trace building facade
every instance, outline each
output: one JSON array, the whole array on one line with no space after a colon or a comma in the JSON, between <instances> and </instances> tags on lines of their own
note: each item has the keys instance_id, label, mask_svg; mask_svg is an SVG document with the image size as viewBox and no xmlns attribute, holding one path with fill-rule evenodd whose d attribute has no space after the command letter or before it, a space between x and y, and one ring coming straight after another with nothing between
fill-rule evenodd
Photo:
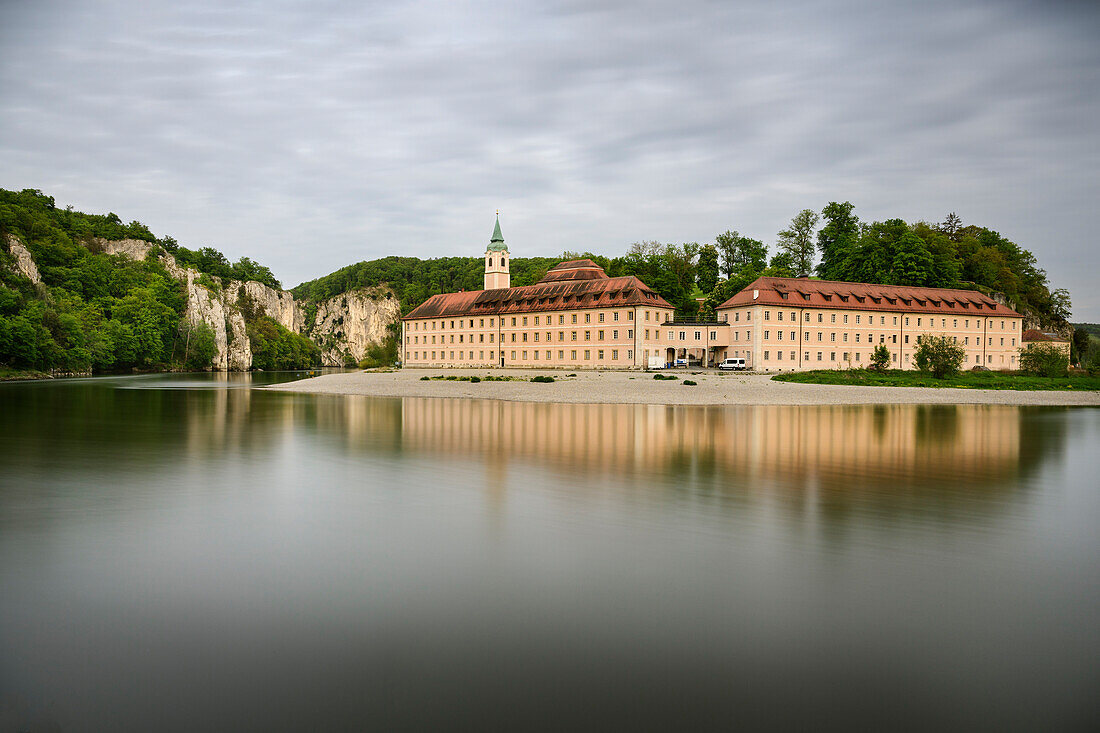
<instances>
[{"instance_id":1,"label":"building facade","mask_svg":"<svg viewBox=\"0 0 1100 733\"><path fill-rule=\"evenodd\" d=\"M983 367L994 370L1016 370L1022 341L1022 315L977 291L825 281L806 278L761 277L718 307L719 318L730 326L732 355L745 356L750 367L762 371L786 371L831 368L864 368L870 365L873 350L881 343L890 351L890 368L915 369L914 354L923 336L947 336L965 350L964 368Z\"/></svg>"},{"instance_id":2,"label":"building facade","mask_svg":"<svg viewBox=\"0 0 1100 733\"><path fill-rule=\"evenodd\" d=\"M672 319L674 307L634 276L610 278L592 259L565 261L550 269L537 284L510 288L508 253L498 221L485 256L485 290L434 295L403 318L401 335L403 363L411 367L487 367L600 368L619 369L644 367L651 355L661 354L659 324Z\"/></svg>"},{"instance_id":3,"label":"building facade","mask_svg":"<svg viewBox=\"0 0 1100 733\"><path fill-rule=\"evenodd\" d=\"M884 344L890 352L890 368L913 369L919 340L926 336L947 336L964 348L965 368L1016 369L1023 340L1022 315L977 291L824 281L807 278L760 277L717 308L716 322L676 321L674 307L635 276L610 277L590 258L558 263L535 285L510 287L509 252L502 236L498 219L485 254L484 290L434 295L402 319L402 363L412 367L495 367L631 369L674 365L713 366L728 357L745 358L747 367L759 371L790 371L830 368L866 368L876 347Z\"/></svg>"}]
</instances>

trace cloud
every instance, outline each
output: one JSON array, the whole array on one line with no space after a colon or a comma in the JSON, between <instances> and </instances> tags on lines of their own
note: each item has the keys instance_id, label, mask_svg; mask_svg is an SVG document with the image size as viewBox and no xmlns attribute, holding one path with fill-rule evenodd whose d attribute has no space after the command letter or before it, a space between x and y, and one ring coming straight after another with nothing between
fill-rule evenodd
<instances>
[{"instance_id":1,"label":"cloud","mask_svg":"<svg viewBox=\"0 0 1100 733\"><path fill-rule=\"evenodd\" d=\"M430 256L479 253L500 207L509 244L517 254L554 254L565 248L620 253L634 240L706 241L729 227L769 241L799 209L850 199L863 219L939 219L949 211L1000 231L1037 253L1055 285L1072 289L1077 317L1100 321L1100 300L1085 278L1099 264L1090 237L1100 223L1090 201L1100 181L1098 14L1087 4L926 3L740 4L712 2L408 3L141 3L123 0L109 4L66 2L10 3L0 8L0 187L38 187L79 208L137 218L193 247L207 244L267 262L286 283L312 278L354 261L396 253Z\"/></svg>"}]
</instances>

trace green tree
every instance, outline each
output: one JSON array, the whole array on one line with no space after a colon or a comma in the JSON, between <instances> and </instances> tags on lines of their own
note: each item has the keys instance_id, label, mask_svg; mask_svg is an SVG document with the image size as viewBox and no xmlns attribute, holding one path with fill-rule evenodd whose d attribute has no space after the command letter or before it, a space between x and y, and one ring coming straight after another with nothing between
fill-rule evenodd
<instances>
[{"instance_id":1,"label":"green tree","mask_svg":"<svg viewBox=\"0 0 1100 733\"><path fill-rule=\"evenodd\" d=\"M1041 376L1052 377L1062 377L1066 375L1069 364L1069 358L1063 350L1049 343L1037 343L1020 349L1019 366L1022 371Z\"/></svg>"},{"instance_id":2,"label":"green tree","mask_svg":"<svg viewBox=\"0 0 1100 733\"><path fill-rule=\"evenodd\" d=\"M792 255L788 252L784 251L776 254L772 257L768 267L763 274L768 276L777 277L795 277L796 268Z\"/></svg>"},{"instance_id":3,"label":"green tree","mask_svg":"<svg viewBox=\"0 0 1100 733\"><path fill-rule=\"evenodd\" d=\"M926 286L932 278L933 259L924 242L914 233L907 231L895 242L893 261L890 276L890 283L897 285Z\"/></svg>"},{"instance_id":4,"label":"green tree","mask_svg":"<svg viewBox=\"0 0 1100 733\"><path fill-rule=\"evenodd\" d=\"M808 276L812 271L814 255L814 232L819 220L818 214L806 208L793 218L789 227L778 234L777 246L781 251L790 255L793 271L800 277Z\"/></svg>"},{"instance_id":5,"label":"green tree","mask_svg":"<svg viewBox=\"0 0 1100 733\"><path fill-rule=\"evenodd\" d=\"M697 280L699 288L705 293L710 293L716 287L719 275L718 251L717 246L708 244L703 246L699 253L697 265Z\"/></svg>"},{"instance_id":6,"label":"green tree","mask_svg":"<svg viewBox=\"0 0 1100 733\"><path fill-rule=\"evenodd\" d=\"M847 201L843 203L831 202L825 206L821 212L824 223L817 235L817 245L821 255L821 260L817 267L817 272L821 277L832 280L841 280L844 273L843 266L845 260L851 256L860 236L860 226L858 217L853 214L853 205Z\"/></svg>"},{"instance_id":7,"label":"green tree","mask_svg":"<svg viewBox=\"0 0 1100 733\"><path fill-rule=\"evenodd\" d=\"M924 372L930 372L935 378L940 379L958 374L965 358L965 350L952 339L946 336L923 335L918 338L919 343L914 358L917 368Z\"/></svg>"},{"instance_id":8,"label":"green tree","mask_svg":"<svg viewBox=\"0 0 1100 733\"><path fill-rule=\"evenodd\" d=\"M871 364L870 368L875 371L883 372L888 368L890 361L890 353L888 347L884 344L879 344L873 351L871 357Z\"/></svg>"}]
</instances>

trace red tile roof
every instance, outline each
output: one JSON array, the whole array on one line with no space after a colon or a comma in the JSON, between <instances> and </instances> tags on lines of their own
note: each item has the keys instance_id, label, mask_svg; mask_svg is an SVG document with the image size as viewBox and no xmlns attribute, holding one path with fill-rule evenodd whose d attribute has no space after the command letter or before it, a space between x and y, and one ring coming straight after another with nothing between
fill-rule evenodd
<instances>
[{"instance_id":1,"label":"red tile roof","mask_svg":"<svg viewBox=\"0 0 1100 733\"><path fill-rule=\"evenodd\" d=\"M598 308L648 306L672 309L671 305L635 276L608 278L605 273L603 278L593 279L544 280L534 285L510 288L442 294L432 296L405 316L403 320L458 316L486 315Z\"/></svg>"},{"instance_id":2,"label":"red tile roof","mask_svg":"<svg viewBox=\"0 0 1100 733\"><path fill-rule=\"evenodd\" d=\"M1023 342L1065 342L1069 340L1056 333L1048 333L1042 332L1036 329L1029 329L1023 332L1022 337Z\"/></svg>"},{"instance_id":3,"label":"red tile roof","mask_svg":"<svg viewBox=\"0 0 1100 733\"><path fill-rule=\"evenodd\" d=\"M978 291L829 281L803 278L760 277L717 308L721 309L751 305L901 312L972 314L988 316L1022 317L1016 312Z\"/></svg>"},{"instance_id":4,"label":"red tile roof","mask_svg":"<svg viewBox=\"0 0 1100 733\"><path fill-rule=\"evenodd\" d=\"M602 268L589 258L562 262L549 269L547 273L539 283L556 282L570 280L609 279Z\"/></svg>"}]
</instances>

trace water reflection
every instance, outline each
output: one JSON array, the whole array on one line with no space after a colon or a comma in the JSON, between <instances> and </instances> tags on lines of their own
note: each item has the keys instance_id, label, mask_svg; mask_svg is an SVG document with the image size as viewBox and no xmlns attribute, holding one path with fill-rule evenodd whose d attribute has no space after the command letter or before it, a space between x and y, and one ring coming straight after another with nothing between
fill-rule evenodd
<instances>
[{"instance_id":1,"label":"water reflection","mask_svg":"<svg viewBox=\"0 0 1100 733\"><path fill-rule=\"evenodd\" d=\"M973 406L719 407L604 406L298 395L248 389L249 379L178 375L0 387L0 728L88 730L304 729L603 728L724 729L758 719L772 728L918 729L1069 728L1090 718L1100 637L1094 612L1100 593L1097 493L1092 490L1100 411Z\"/></svg>"}]
</instances>

